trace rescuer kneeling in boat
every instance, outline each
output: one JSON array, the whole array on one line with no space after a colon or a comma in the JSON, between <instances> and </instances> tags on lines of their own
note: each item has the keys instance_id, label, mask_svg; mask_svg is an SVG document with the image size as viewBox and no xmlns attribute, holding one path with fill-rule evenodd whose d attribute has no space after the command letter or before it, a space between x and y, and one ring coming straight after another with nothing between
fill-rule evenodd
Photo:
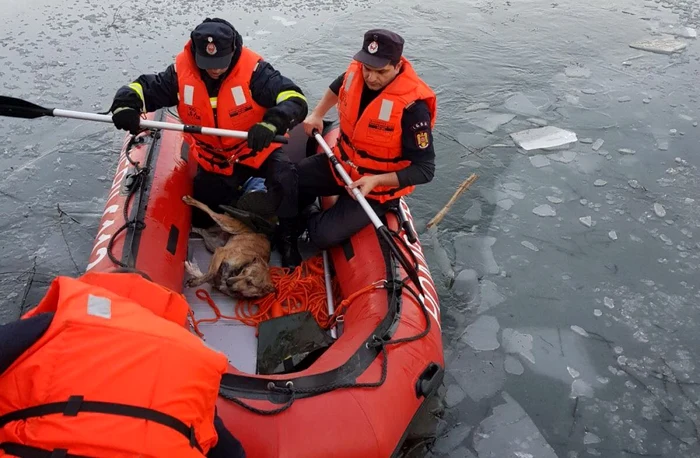
<instances>
[{"instance_id":1,"label":"rescuer kneeling in boat","mask_svg":"<svg viewBox=\"0 0 700 458\"><path fill-rule=\"evenodd\" d=\"M433 147L432 131L436 118L436 97L432 89L417 75L409 61L402 56L404 40L397 34L381 28L366 32L362 49L355 55L347 70L333 82L311 114L303 122L306 133L312 135L313 129L323 132L323 117L336 103L340 124L340 136L333 152L353 181L353 188L359 188L379 217L398 204L400 197L410 194L416 186L433 180L435 166L435 153ZM308 205L317 196L340 195L335 204L325 211L312 213L307 221L310 240L322 249L341 243L370 223L370 219L349 190L344 190L345 184L331 165L326 155L317 154L303 160L297 165L301 202Z\"/></svg>"},{"instance_id":2,"label":"rescuer kneeling in boat","mask_svg":"<svg viewBox=\"0 0 700 458\"><path fill-rule=\"evenodd\" d=\"M21 457L122 456L167 457L246 457L241 444L225 428L215 409L221 377L228 365L226 356L209 348L195 335L185 328L189 306L183 297L134 273L88 273L77 279L62 276L55 278L38 306L16 321L0 326L0 454Z\"/></svg>"},{"instance_id":3,"label":"rescuer kneeling in boat","mask_svg":"<svg viewBox=\"0 0 700 458\"><path fill-rule=\"evenodd\" d=\"M301 261L297 241L299 230L297 177L292 164L278 144L271 144L276 134L285 135L289 129L303 120L308 111L306 99L301 90L293 81L282 75L256 53L243 45L242 36L225 20L208 18L193 30L183 50L166 70L158 74L141 75L136 81L119 89L110 109L115 127L138 134L141 112L151 112L163 107L177 106L180 119L185 124L250 132L247 140L198 134L184 134L190 150L200 165L193 184L193 197L216 211L220 205L230 205L241 192L242 185L252 176L265 177L266 199L241 209L264 214L275 213L279 219L277 242L284 267L296 267ZM193 209L193 225L206 228L214 224L211 218L199 210Z\"/></svg>"}]
</instances>

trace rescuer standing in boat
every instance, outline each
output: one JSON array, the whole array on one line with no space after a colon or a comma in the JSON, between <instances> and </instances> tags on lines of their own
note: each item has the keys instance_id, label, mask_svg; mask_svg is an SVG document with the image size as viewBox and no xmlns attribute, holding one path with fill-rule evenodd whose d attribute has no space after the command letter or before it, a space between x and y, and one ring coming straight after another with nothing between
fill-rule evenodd
<instances>
[{"instance_id":1,"label":"rescuer standing in boat","mask_svg":"<svg viewBox=\"0 0 700 458\"><path fill-rule=\"evenodd\" d=\"M298 184L293 165L279 146L271 143L276 134L282 135L304 119L308 111L307 101L300 88L288 78L282 75L253 51L243 45L241 35L225 20L208 18L191 32L190 39L173 63L164 72L140 76L136 81L119 89L110 109L115 127L138 134L141 113L151 112L163 107L177 106L182 123L250 132L247 140L195 134L184 134L192 155L197 159L199 166L193 185L193 197L216 211L221 204L228 205L241 193L242 185L252 176L264 177L267 191L264 208L242 208L253 212L276 213L279 219L277 240L284 267L295 267L302 261L297 247L298 225ZM210 227L214 222L199 209L193 209L193 225L200 227Z\"/></svg>"},{"instance_id":2,"label":"rescuer standing in boat","mask_svg":"<svg viewBox=\"0 0 700 458\"><path fill-rule=\"evenodd\" d=\"M404 41L398 34L382 29L373 29L364 34L363 47L354 57L347 70L333 82L313 111L303 122L306 133L312 135L313 129L323 132L323 117L331 107L337 104L340 126L340 136L333 152L353 181L353 188L359 188L379 217L398 204L400 197L410 194L417 185L433 180L435 165L432 131L436 118L436 94L416 73L409 61L402 56ZM312 213L307 220L310 239L320 248L324 249L342 242L370 223L370 219L350 191L344 191L345 184L330 164L326 155L318 154L305 159L297 164L300 200L307 205L317 196L341 195L336 203L325 211Z\"/></svg>"},{"instance_id":3,"label":"rescuer standing in boat","mask_svg":"<svg viewBox=\"0 0 700 458\"><path fill-rule=\"evenodd\" d=\"M57 276L39 304L19 320L0 326L0 454L25 457L130 456L245 458L245 453L239 441L232 436L216 413L215 407L222 375L227 369L228 361L225 355L210 348L185 328L189 306L182 296L135 273L88 273L78 278Z\"/></svg>"}]
</instances>

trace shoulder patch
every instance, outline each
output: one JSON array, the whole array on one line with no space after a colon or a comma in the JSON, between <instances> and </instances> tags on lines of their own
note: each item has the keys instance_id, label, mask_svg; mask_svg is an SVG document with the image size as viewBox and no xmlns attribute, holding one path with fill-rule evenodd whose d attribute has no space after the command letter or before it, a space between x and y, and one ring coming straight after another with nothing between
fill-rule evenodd
<instances>
[{"instance_id":1,"label":"shoulder patch","mask_svg":"<svg viewBox=\"0 0 700 458\"><path fill-rule=\"evenodd\" d=\"M421 121L416 123L411 126L411 130L415 132L427 130L430 126L430 123L427 121Z\"/></svg>"},{"instance_id":2,"label":"shoulder patch","mask_svg":"<svg viewBox=\"0 0 700 458\"><path fill-rule=\"evenodd\" d=\"M422 131L417 131L415 134L415 141L418 148L423 149L427 148L430 144L428 131L426 130L420 130Z\"/></svg>"}]
</instances>

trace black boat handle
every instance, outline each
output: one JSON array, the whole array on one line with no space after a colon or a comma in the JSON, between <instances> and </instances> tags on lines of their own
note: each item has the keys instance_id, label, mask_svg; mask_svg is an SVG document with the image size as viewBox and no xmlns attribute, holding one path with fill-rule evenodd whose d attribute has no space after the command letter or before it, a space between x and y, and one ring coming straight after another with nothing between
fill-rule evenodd
<instances>
[{"instance_id":1,"label":"black boat handle","mask_svg":"<svg viewBox=\"0 0 700 458\"><path fill-rule=\"evenodd\" d=\"M444 377L444 369L439 366L438 364L431 362L421 374L416 383L416 395L418 398L422 397L427 398L434 393L442 382Z\"/></svg>"},{"instance_id":2,"label":"black boat handle","mask_svg":"<svg viewBox=\"0 0 700 458\"><path fill-rule=\"evenodd\" d=\"M397 208L397 212L401 226L405 231L408 239L411 244L415 244L417 240L417 236L411 225L403 208L399 203Z\"/></svg>"}]
</instances>

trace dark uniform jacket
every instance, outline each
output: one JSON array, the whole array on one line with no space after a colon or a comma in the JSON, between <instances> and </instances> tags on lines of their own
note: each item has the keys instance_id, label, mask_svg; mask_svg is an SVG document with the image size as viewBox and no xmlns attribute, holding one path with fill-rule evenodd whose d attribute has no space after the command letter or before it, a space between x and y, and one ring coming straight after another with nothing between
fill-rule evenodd
<instances>
[{"instance_id":1,"label":"dark uniform jacket","mask_svg":"<svg viewBox=\"0 0 700 458\"><path fill-rule=\"evenodd\" d=\"M432 180L435 172L435 153L433 143L432 129L430 127L430 111L425 101L419 100L405 109L401 118L402 130L402 144L403 148L402 155L404 159L411 161L411 165L397 172L400 187L423 184ZM360 115L372 100L376 98L381 91L375 91L364 85L360 105ZM329 88L334 94L338 95L344 79L345 73L343 73L330 84ZM427 132L429 144L426 148L418 147L417 134Z\"/></svg>"},{"instance_id":2,"label":"dark uniform jacket","mask_svg":"<svg viewBox=\"0 0 700 458\"><path fill-rule=\"evenodd\" d=\"M307 103L300 88L290 79L284 76L270 64L261 60L252 77L250 89L255 102L268 109L262 120L276 126L278 132L282 134L295 125L304 120L308 111ZM178 105L178 83L174 64L170 64L166 70L157 74L148 74L139 76L132 84L140 84L145 101L145 112L151 112L163 107L170 107ZM236 32L235 42L236 48L228 71L217 79L213 79L203 70L199 71L207 88L210 97L216 97L221 84L232 70L239 58L243 44L241 35ZM122 106L130 107L140 110L144 108L138 93L127 85L120 88L115 95L113 107ZM283 91L297 91L302 97L290 97L276 105L277 96ZM191 51L194 55L194 48L192 44Z\"/></svg>"}]
</instances>

